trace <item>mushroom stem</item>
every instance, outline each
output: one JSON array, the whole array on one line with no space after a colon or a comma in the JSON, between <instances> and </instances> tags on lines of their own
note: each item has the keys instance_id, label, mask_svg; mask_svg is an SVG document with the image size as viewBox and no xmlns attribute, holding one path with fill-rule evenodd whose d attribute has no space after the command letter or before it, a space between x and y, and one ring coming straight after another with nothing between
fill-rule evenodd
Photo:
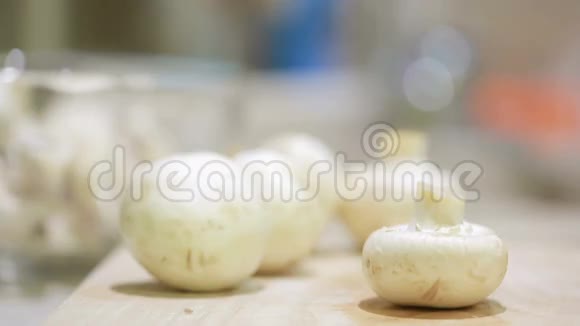
<instances>
[{"instance_id":1,"label":"mushroom stem","mask_svg":"<svg viewBox=\"0 0 580 326\"><path fill-rule=\"evenodd\" d=\"M454 193L449 186L445 186L439 187L436 185L423 182L419 182L417 187L418 193L418 201L416 219L417 225L422 228L433 228L454 226L462 224L465 208L465 204L464 200Z\"/></svg>"}]
</instances>

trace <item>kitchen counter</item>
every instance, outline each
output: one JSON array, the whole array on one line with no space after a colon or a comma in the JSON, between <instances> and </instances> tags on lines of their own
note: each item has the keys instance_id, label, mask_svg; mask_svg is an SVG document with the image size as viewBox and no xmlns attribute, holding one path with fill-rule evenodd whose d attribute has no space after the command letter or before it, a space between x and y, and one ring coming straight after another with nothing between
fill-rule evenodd
<instances>
[{"instance_id":1,"label":"kitchen counter","mask_svg":"<svg viewBox=\"0 0 580 326\"><path fill-rule=\"evenodd\" d=\"M79 324L191 324L202 325L225 324L280 325L312 324L331 325L371 325L393 322L404 324L452 324L458 322L477 325L530 324L552 324L563 325L577 323L580 304L580 209L572 204L539 202L525 199L497 200L484 198L478 202L468 206L468 219L494 228L505 241L510 251L509 266L505 280L498 290L485 301L472 307L455 310L439 310L396 307L377 298L364 281L360 268L360 256L351 248L351 243L344 231L336 223L325 236L320 250L293 271L279 277L255 277L234 291L208 294L185 293L166 288L155 281L135 262L124 248L120 248L110 255L48 319L48 325Z\"/></svg>"}]
</instances>

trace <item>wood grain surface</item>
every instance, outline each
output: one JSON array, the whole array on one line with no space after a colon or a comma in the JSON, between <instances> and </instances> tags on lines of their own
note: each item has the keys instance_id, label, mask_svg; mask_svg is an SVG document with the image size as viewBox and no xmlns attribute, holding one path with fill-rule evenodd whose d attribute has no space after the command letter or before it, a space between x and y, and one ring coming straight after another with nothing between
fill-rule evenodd
<instances>
[{"instance_id":1,"label":"wood grain surface","mask_svg":"<svg viewBox=\"0 0 580 326\"><path fill-rule=\"evenodd\" d=\"M331 231L333 244L318 252L286 275L275 277L255 277L234 291L209 294L201 294L181 292L164 287L151 278L132 258L125 249L121 248L112 253L49 318L48 325L151 325L168 324L213 325L376 325L388 323L442 325L460 324L475 325L571 325L580 323L580 217L577 210L559 205L551 207L530 202L487 205L481 204L472 212L475 220L493 226L510 247L509 269L504 282L490 298L472 307L456 310L439 310L398 307L378 299L364 281L360 266L360 258L355 250L337 249L345 233Z\"/></svg>"}]
</instances>

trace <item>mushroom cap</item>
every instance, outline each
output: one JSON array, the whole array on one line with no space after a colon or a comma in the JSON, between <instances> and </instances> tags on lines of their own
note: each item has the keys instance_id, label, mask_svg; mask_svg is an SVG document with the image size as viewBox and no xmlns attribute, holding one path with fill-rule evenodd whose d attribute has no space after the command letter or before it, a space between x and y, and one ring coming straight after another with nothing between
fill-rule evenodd
<instances>
[{"instance_id":1,"label":"mushroom cap","mask_svg":"<svg viewBox=\"0 0 580 326\"><path fill-rule=\"evenodd\" d=\"M285 155L291 162L295 170L293 173L303 187L308 187L312 191L317 191L316 197L320 200L322 206L328 210L328 219L336 211L339 199L335 189L334 179L336 167L333 152L322 142L316 138L307 134L297 133L289 133L270 140L266 142L262 145L263 148L276 151ZM327 162L331 164L331 172L320 174L318 189L314 188L312 182L309 183L310 169L315 163L320 161Z\"/></svg>"},{"instance_id":2,"label":"mushroom cap","mask_svg":"<svg viewBox=\"0 0 580 326\"><path fill-rule=\"evenodd\" d=\"M308 255L316 244L318 240L326 218L326 212L317 200L302 201L297 198L294 192L301 187L297 180L290 174L291 164L287 157L277 152L268 150L253 150L240 153L234 160L241 165L244 170L244 174L257 172L263 176L263 183L257 182L252 182L254 194L258 196L267 195L264 204L264 214L271 227L265 255L260 265L259 272L264 273L275 273L284 271ZM275 188L270 194L265 194L269 187Z\"/></svg>"},{"instance_id":3,"label":"mushroom cap","mask_svg":"<svg viewBox=\"0 0 580 326\"><path fill-rule=\"evenodd\" d=\"M243 200L240 195L235 193L232 200L215 200L202 195L203 181L195 180L204 166L208 173L218 171L225 165L230 167L235 174L231 175L221 173L226 181L224 188L229 188L231 179L239 177L237 167L229 160L221 155L210 153L176 155L153 163L153 172L145 175L143 182L143 197L139 200L132 199L129 195L125 200L121 215L121 231L134 257L153 275L163 283L176 288L195 291L215 291L234 287L255 273L264 254L268 231L268 225L264 223L261 204L254 201ZM195 199L188 201L173 201L156 186L160 169L169 162L181 162L186 165L172 166L177 171L190 170L188 176L180 187L194 190ZM222 162L218 165L211 165L212 162Z\"/></svg>"},{"instance_id":4,"label":"mushroom cap","mask_svg":"<svg viewBox=\"0 0 580 326\"><path fill-rule=\"evenodd\" d=\"M443 308L454 308L472 305L484 299L500 285L506 272L508 257L507 251L501 239L489 228L477 224L464 223L453 227L447 227L432 231L422 231L407 225L379 229L370 236L364 245L362 265L363 271L372 289L381 297L394 304Z\"/></svg>"},{"instance_id":5,"label":"mushroom cap","mask_svg":"<svg viewBox=\"0 0 580 326\"><path fill-rule=\"evenodd\" d=\"M365 174L359 175L365 183L358 183L359 187L355 193L361 197L350 200L343 200L340 207L340 213L341 217L360 249L371 233L382 227L393 226L410 222L412 220L416 210L416 204L412 194L413 187L410 186L408 180L394 179L391 171L386 171L380 170L376 171L369 169ZM399 197L395 195L398 191L403 196ZM348 174L347 179L355 177ZM355 180L347 180L351 183Z\"/></svg>"},{"instance_id":6,"label":"mushroom cap","mask_svg":"<svg viewBox=\"0 0 580 326\"><path fill-rule=\"evenodd\" d=\"M387 197L383 200L377 200L371 195L366 194L359 199L354 201L344 202L341 206L341 217L350 233L351 233L359 249L362 248L369 235L382 227L398 225L409 222L413 217L415 211L414 202L408 199L397 201Z\"/></svg>"}]
</instances>

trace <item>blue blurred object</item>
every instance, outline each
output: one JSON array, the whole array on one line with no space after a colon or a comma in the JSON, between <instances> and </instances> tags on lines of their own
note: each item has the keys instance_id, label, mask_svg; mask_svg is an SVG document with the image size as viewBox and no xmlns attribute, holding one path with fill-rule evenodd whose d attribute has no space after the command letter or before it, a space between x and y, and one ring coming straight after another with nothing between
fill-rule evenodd
<instances>
[{"instance_id":1,"label":"blue blurred object","mask_svg":"<svg viewBox=\"0 0 580 326\"><path fill-rule=\"evenodd\" d=\"M266 23L265 27L266 35L265 64L266 68L278 70L295 70L319 68L325 67L331 64L331 58L334 39L333 35L334 29L334 7L341 2L330 0L296 0L284 5L284 11L272 21Z\"/></svg>"}]
</instances>

